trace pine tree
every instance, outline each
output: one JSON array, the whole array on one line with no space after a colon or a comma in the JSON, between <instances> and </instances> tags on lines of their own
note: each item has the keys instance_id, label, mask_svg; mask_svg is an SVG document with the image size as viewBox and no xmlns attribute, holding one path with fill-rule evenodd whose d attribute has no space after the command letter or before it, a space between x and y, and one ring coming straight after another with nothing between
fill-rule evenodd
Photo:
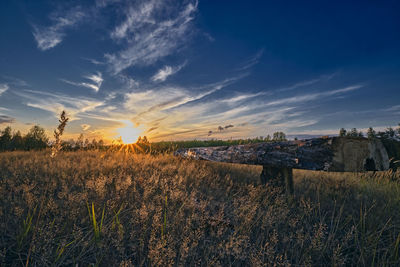
<instances>
[{"instance_id":1,"label":"pine tree","mask_svg":"<svg viewBox=\"0 0 400 267\"><path fill-rule=\"evenodd\" d=\"M18 132L14 132L11 142L12 146L12 150L23 150L24 148L24 141L22 136L20 132L21 131L16 131Z\"/></svg>"},{"instance_id":2,"label":"pine tree","mask_svg":"<svg viewBox=\"0 0 400 267\"><path fill-rule=\"evenodd\" d=\"M345 137L347 133L347 131L343 128L341 128L339 132L339 136L341 137Z\"/></svg>"},{"instance_id":3,"label":"pine tree","mask_svg":"<svg viewBox=\"0 0 400 267\"><path fill-rule=\"evenodd\" d=\"M370 139L376 138L376 134L375 130L371 127L369 127L367 131L367 137Z\"/></svg>"},{"instance_id":4,"label":"pine tree","mask_svg":"<svg viewBox=\"0 0 400 267\"><path fill-rule=\"evenodd\" d=\"M349 136L352 137L358 137L358 132L356 128L352 128L350 133Z\"/></svg>"},{"instance_id":5,"label":"pine tree","mask_svg":"<svg viewBox=\"0 0 400 267\"><path fill-rule=\"evenodd\" d=\"M390 128L387 128L386 132L389 138L393 138L395 136L395 132L393 128L392 127L388 127Z\"/></svg>"},{"instance_id":6,"label":"pine tree","mask_svg":"<svg viewBox=\"0 0 400 267\"><path fill-rule=\"evenodd\" d=\"M0 151L4 151L12 149L11 148L11 141L12 137L11 133L12 131L11 127L7 126L1 133L0 140Z\"/></svg>"}]
</instances>

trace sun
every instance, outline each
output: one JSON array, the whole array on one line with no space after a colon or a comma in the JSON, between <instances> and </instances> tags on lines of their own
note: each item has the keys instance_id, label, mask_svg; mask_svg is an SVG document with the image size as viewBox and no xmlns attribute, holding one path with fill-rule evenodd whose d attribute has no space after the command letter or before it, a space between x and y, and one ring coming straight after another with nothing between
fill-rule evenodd
<instances>
[{"instance_id":1,"label":"sun","mask_svg":"<svg viewBox=\"0 0 400 267\"><path fill-rule=\"evenodd\" d=\"M117 130L124 144L131 144L136 142L138 138L141 133L141 130L137 128L135 128L132 122L128 120L124 120L123 123L125 123L125 127L122 128L118 128Z\"/></svg>"}]
</instances>

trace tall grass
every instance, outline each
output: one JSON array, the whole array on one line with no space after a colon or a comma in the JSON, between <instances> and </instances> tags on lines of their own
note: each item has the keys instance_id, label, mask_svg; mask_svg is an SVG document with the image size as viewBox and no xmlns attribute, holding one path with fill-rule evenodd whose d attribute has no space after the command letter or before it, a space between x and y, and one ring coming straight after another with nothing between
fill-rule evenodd
<instances>
[{"instance_id":1,"label":"tall grass","mask_svg":"<svg viewBox=\"0 0 400 267\"><path fill-rule=\"evenodd\" d=\"M261 185L258 178L262 167L184 160L165 154L155 156L96 151L66 152L61 151L58 156L52 159L44 152L7 152L0 155L0 265L10 266L25 265L30 244L32 245L29 263L33 266L81 266L95 265L104 266L157 266L188 265L231 266L288 265L378 265L395 266L400 264L399 250L400 240L400 173L387 172L353 173L328 173L294 170L295 192L294 198L291 202L274 187ZM34 210L38 206L42 206L41 217ZM33 221L38 221L33 228Z\"/></svg>"}]
</instances>

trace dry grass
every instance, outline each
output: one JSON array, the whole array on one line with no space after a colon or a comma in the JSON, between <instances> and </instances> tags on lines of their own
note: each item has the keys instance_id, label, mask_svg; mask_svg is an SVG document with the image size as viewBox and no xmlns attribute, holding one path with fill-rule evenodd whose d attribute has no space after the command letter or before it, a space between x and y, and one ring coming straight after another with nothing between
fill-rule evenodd
<instances>
[{"instance_id":1,"label":"dry grass","mask_svg":"<svg viewBox=\"0 0 400 267\"><path fill-rule=\"evenodd\" d=\"M0 265L24 265L31 246L30 265L35 266L61 265L140 266L202 265L207 266L314 265L399 265L400 221L400 175L391 173L346 174L295 171L295 199L287 199L272 187L260 185L258 179L261 167L188 161L168 155L151 156L88 151L84 152L61 152L57 158L50 159L47 152L12 152L0 154Z\"/></svg>"}]
</instances>

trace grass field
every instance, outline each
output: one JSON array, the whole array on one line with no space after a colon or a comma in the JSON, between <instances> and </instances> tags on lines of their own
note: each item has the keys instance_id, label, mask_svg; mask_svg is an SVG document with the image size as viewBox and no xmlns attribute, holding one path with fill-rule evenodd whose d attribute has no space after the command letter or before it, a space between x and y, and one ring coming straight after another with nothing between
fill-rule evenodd
<instances>
[{"instance_id":1,"label":"grass field","mask_svg":"<svg viewBox=\"0 0 400 267\"><path fill-rule=\"evenodd\" d=\"M25 266L28 257L30 266L149 266L195 266L328 265L387 265L394 266L400 264L400 172L364 173L326 173L294 170L295 194L294 199L288 199L275 188L259 184L260 167L184 160L168 155L155 156L91 151L62 152L55 158L51 159L48 152L12 152L0 153L0 265Z\"/></svg>"}]
</instances>

